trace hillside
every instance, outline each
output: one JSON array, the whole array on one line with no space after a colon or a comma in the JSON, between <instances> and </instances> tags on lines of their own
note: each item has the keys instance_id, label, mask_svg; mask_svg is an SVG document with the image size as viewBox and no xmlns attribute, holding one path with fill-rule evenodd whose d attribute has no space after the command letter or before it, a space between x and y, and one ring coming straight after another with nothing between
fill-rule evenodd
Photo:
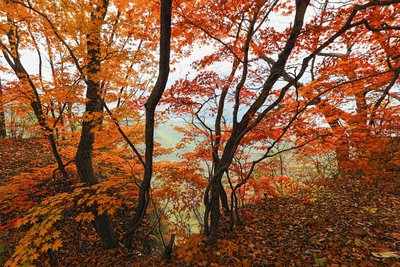
<instances>
[{"instance_id":1,"label":"hillside","mask_svg":"<svg viewBox=\"0 0 400 267\"><path fill-rule=\"evenodd\" d=\"M266 200L261 203L249 205L240 211L244 225L236 229L234 233L227 233L217 249L204 248L201 244L193 245L191 260L182 255L182 261L174 261L172 265L200 265L202 261L204 266L253 266L400 266L400 181L397 174L390 177L383 178L375 183L369 183L364 180L345 180L317 183L293 196L282 198Z\"/></svg>"},{"instance_id":2,"label":"hillside","mask_svg":"<svg viewBox=\"0 0 400 267\"><path fill-rule=\"evenodd\" d=\"M136 239L134 251L128 252L122 247L107 251L98 246L88 249L83 245L98 239L87 223L80 229L75 226L72 220L66 220L63 237L63 245L58 252L59 266L66 266L239 266L400 266L400 181L397 173L370 182L365 176L359 179L343 178L338 180L318 181L308 184L295 194L276 198L265 199L257 203L249 204L239 210L243 224L237 227L234 232L229 231L229 218L226 214L222 222L222 239L216 247L205 246L201 237L193 234L186 243L178 243L174 248L172 261L164 261L154 245L143 239ZM43 164L47 160L47 152L40 157L30 151L36 146L36 151L44 149L38 143L17 141L11 141L2 145L2 163L0 173L9 176L12 169L13 173L28 171ZM21 230L0 232L1 247L0 254L6 261L22 232ZM37 265L47 266L49 258L43 257ZM14 148L16 152L12 156L3 150ZM147 224L143 229L144 234L150 229ZM78 245L76 238L77 235L81 237ZM118 214L123 217L128 214Z\"/></svg>"}]
</instances>

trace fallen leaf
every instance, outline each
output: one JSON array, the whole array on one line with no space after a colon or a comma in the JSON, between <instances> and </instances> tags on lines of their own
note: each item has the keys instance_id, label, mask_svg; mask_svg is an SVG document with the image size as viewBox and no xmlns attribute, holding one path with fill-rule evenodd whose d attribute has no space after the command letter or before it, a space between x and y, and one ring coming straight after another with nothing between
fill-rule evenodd
<instances>
[{"instance_id":1,"label":"fallen leaf","mask_svg":"<svg viewBox=\"0 0 400 267\"><path fill-rule=\"evenodd\" d=\"M385 252L371 252L371 253L374 257L381 258L400 258L400 254L397 252L391 251L387 251Z\"/></svg>"}]
</instances>

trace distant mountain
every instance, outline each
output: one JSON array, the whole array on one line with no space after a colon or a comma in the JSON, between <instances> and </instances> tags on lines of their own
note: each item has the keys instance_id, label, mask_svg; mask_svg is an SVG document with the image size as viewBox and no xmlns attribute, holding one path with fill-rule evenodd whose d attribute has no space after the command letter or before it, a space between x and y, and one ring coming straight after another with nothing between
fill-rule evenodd
<instances>
[{"instance_id":1,"label":"distant mountain","mask_svg":"<svg viewBox=\"0 0 400 267\"><path fill-rule=\"evenodd\" d=\"M174 148L184 136L183 134L175 130L175 126L183 126L187 123L179 118L172 118L167 121L158 124L155 130L155 141L161 144L165 148ZM192 144L179 151L175 150L171 155L165 155L157 158L156 160L169 160L178 161L180 160L179 155L194 150L195 146L196 145Z\"/></svg>"}]
</instances>

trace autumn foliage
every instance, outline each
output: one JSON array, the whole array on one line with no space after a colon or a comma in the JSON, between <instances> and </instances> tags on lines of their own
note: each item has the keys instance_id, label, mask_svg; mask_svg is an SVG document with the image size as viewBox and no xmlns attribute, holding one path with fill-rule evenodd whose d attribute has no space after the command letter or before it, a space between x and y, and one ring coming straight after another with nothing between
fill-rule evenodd
<instances>
[{"instance_id":1,"label":"autumn foliage","mask_svg":"<svg viewBox=\"0 0 400 267\"><path fill-rule=\"evenodd\" d=\"M388 222L389 218L398 218L398 206L400 159L400 98L399 91L400 61L400 0L319 1L301 0L224 1L162 0L157 1L111 0L76 1L0 0L0 263L6 266L131 265L241 266L270 265L285 266L394 264L399 257L399 221ZM330 208L341 215L330 215Z\"/></svg>"}]
</instances>

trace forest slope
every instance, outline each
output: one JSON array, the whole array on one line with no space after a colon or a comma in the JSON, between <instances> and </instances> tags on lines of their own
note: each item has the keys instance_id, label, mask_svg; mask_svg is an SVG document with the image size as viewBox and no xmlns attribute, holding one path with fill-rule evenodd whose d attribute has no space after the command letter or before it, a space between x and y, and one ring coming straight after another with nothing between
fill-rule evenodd
<instances>
[{"instance_id":1,"label":"forest slope","mask_svg":"<svg viewBox=\"0 0 400 267\"><path fill-rule=\"evenodd\" d=\"M206 267L212 263L228 266L248 265L265 266L400 266L400 182L397 175L382 177L379 181L369 182L364 179L350 179L321 183L315 183L295 196L266 200L262 203L249 205L240 212L245 225L237 229L235 233L227 234L217 250L205 249L200 253L194 253L192 263L204 261ZM182 261L174 264L185 265Z\"/></svg>"},{"instance_id":2,"label":"forest slope","mask_svg":"<svg viewBox=\"0 0 400 267\"><path fill-rule=\"evenodd\" d=\"M229 231L229 217L225 216L223 237L216 248L205 246L201 237L193 234L186 244L180 243L174 249L173 259L169 262L161 260L160 254L142 244L148 241L136 241L138 251L129 254L122 248L106 251L99 247L87 249L84 238L95 238L89 226L82 232L71 224L63 240L64 245L59 252L59 266L88 265L93 266L256 266L400 266L400 181L397 173L374 180L369 180L364 177L358 179L344 178L333 181L317 181L308 184L294 195L265 199L260 202L246 205L240 212L243 225L238 226L234 232ZM20 154L6 155L3 150L0 173L9 176L16 172L27 171L36 164L42 166L43 161L38 159L39 154L47 160L46 153L32 153L33 149L40 151L40 146L31 142L13 141L2 148L14 149ZM14 231L0 233L3 248L10 249L15 245L15 238L18 233ZM76 236L81 236L80 246L75 246ZM45 266L49 260L44 257L39 264ZM3 251L0 255L6 258L11 251Z\"/></svg>"}]
</instances>

